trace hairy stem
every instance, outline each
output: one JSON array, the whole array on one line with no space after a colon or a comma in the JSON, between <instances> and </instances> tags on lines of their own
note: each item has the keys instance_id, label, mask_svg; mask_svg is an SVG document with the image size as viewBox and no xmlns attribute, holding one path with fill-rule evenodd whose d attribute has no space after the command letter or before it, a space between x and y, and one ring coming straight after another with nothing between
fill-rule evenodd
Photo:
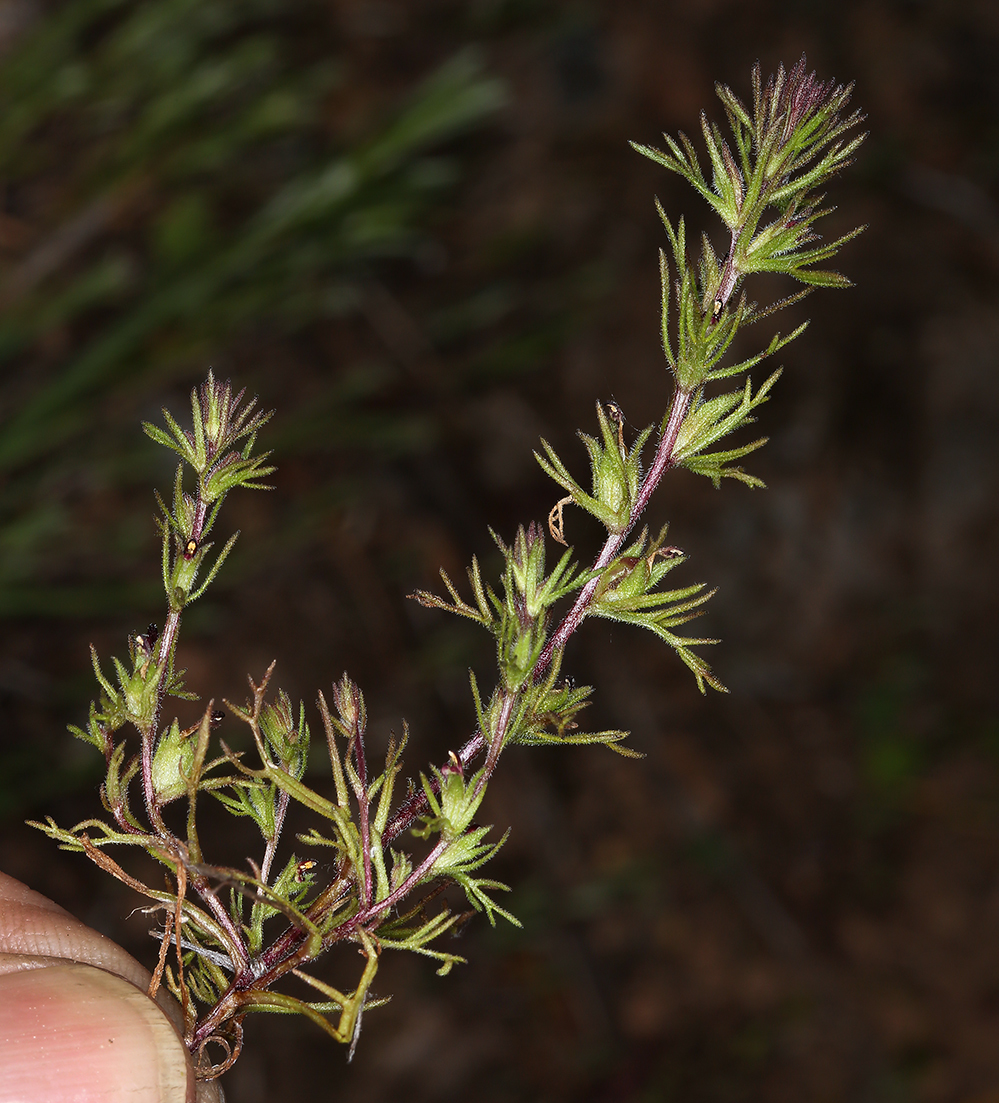
<instances>
[{"instance_id":1,"label":"hairy stem","mask_svg":"<svg viewBox=\"0 0 999 1103\"><path fill-rule=\"evenodd\" d=\"M722 268L719 279L719 284L714 301L720 305L719 310L726 306L734 291L741 274L735 262L736 248L739 236L738 230L732 229L729 250Z\"/></svg>"},{"instance_id":2,"label":"hairy stem","mask_svg":"<svg viewBox=\"0 0 999 1103\"><path fill-rule=\"evenodd\" d=\"M404 801L386 827L382 835L382 844L386 845L394 840L413 824L418 817L427 810L427 798L422 789L417 789ZM458 753L458 757L463 769L467 768L487 746L486 741L481 732L477 731L462 747ZM433 778L431 784L435 792L440 788Z\"/></svg>"},{"instance_id":3,"label":"hairy stem","mask_svg":"<svg viewBox=\"0 0 999 1103\"><path fill-rule=\"evenodd\" d=\"M677 439L694 392L676 388L669 416L661 436L653 462L639 489L626 530L608 536L591 569L600 570L610 563L641 516L664 474L672 467ZM573 605L546 644L532 670L532 680L543 674L550 665L555 651L563 647L583 621L600 578L594 578L584 586ZM417 790L402 804L387 826L381 839L384 846L408 829L427 808L426 794ZM481 730L477 731L464 745L458 755L463 768L471 764L488 744ZM516 697L510 695L505 703L499 731L493 733L490 750L495 746L501 749ZM487 769L480 784L480 788L492 773L487 761Z\"/></svg>"},{"instance_id":4,"label":"hairy stem","mask_svg":"<svg viewBox=\"0 0 999 1103\"><path fill-rule=\"evenodd\" d=\"M281 790L277 798L274 816L274 835L267 840L265 850L260 868L260 879L264 885L268 884L271 866L279 843L286 814L290 799L290 795L286 790Z\"/></svg>"},{"instance_id":5,"label":"hairy stem","mask_svg":"<svg viewBox=\"0 0 999 1103\"><path fill-rule=\"evenodd\" d=\"M362 857L361 907L362 911L370 905L372 893L372 877L370 831L370 814L368 792L366 758L363 739L363 732L358 723L354 731L353 746L358 775L358 786L355 793L358 803L359 826Z\"/></svg>"},{"instance_id":6,"label":"hairy stem","mask_svg":"<svg viewBox=\"0 0 999 1103\"><path fill-rule=\"evenodd\" d=\"M680 429L689 408L693 392L676 388L668 420L662 433L652 465L642 482L632 508L627 527L618 533L609 534L590 570L599 571L610 563L641 516L664 474L673 465L675 448ZM556 650L562 649L584 619L599 582L599 576L591 579L581 590L571 608L546 643L534 666L532 678L540 676L549 666Z\"/></svg>"},{"instance_id":7,"label":"hairy stem","mask_svg":"<svg viewBox=\"0 0 999 1103\"><path fill-rule=\"evenodd\" d=\"M140 730L141 744L141 773L144 799L147 815L151 824L160 836L166 836L168 832L161 815L160 806L154 787L152 773L152 765L153 747L156 729L155 724L146 729Z\"/></svg>"}]
</instances>

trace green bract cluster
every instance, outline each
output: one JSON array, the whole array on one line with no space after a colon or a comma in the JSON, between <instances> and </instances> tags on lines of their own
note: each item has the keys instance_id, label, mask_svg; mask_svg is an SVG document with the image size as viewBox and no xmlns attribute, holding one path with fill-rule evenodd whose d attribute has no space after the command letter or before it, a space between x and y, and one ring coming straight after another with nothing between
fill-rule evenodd
<instances>
[{"instance_id":1,"label":"green bract cluster","mask_svg":"<svg viewBox=\"0 0 999 1103\"><path fill-rule=\"evenodd\" d=\"M211 703L190 729L160 718L166 696L188 696L174 664L182 611L209 586L236 539L231 536L199 582L221 506L234 488L258 489L272 469L255 449L256 434L269 418L211 376L192 396L190 428L164 412L166 429L145 425L147 436L181 456L171 505L160 503L166 621L129 640L129 664L114 660L115 686L92 657L100 694L86 726L72 731L102 751L108 767L100 798L112 822L91 818L65 830L51 820L38 826L66 848L78 850L152 901L160 952L151 990L164 981L182 1004L188 1044L204 1078L225 1072L239 1053L244 1015L252 1011L299 1012L353 1048L365 1010L379 1004L370 993L383 949L409 950L438 960L442 974L461 958L433 944L472 912L454 913L439 890L450 883L461 888L472 910L518 922L492 898L507 886L476 874L502 846L477 819L490 780L507 746L598 743L631 757L623 731L580 732L577 719L593 691L561 676L568 641L586 618L596 617L644 627L669 644L704 688L724 689L696 648L715 641L679 636L675 630L700 613L712 592L699 582L663 589L667 576L687 561L683 551L636 527L665 472L680 465L718 482L727 475L757 487L761 482L731 463L763 444L763 439L716 450L717 443L752 421L780 373L754 389L748 377L732 392L708 395L709 384L747 371L803 331L773 337L760 353L730 365L724 359L739 329L794 300L760 311L735 290L754 271L781 272L812 285L845 286L845 278L810 266L833 255L852 235L815 247L819 197L810 191L848 163L861 138L844 139L860 116L839 119L851 89L818 82L801 60L789 73L782 68L764 87L756 70L752 113L726 87L718 89L734 133L731 148L714 125L701 123L713 170L709 187L688 138L667 139L668 153L635 147L689 181L720 216L730 235L729 253L720 260L706 237L696 266L687 259L683 219L674 227L659 208L678 275L671 289L667 256L662 252L662 344L674 384L665 415L628 441L624 413L614 404L596 405L598 435L580 434L590 461L590 489L585 489L545 440L537 461L563 492L547 519L550 537L565 549L549 570L543 525L521 526L509 545L493 534L505 565L495 586L484 581L476 558L469 569L470 602L442 571L447 598L420 591L412 596L424 606L470 618L496 641L497 672L490 692L470 673L475 730L448 762L407 781L397 802L408 731L390 740L380 773L369 766L366 704L360 690L346 674L333 686L332 705L317 697L333 775L325 794L304 782L311 738L305 710L280 691L268 698L273 663L245 705L225 704L253 735L254 761L214 736L223 716ZM263 850L245 868L208 862L198 831L198 799L203 792L257 827ZM354 987L341 992L304 969L339 944L352 944L365 959ZM566 541L564 509L572 504L593 515L607 534L588 566L580 567ZM169 888L160 890L137 881L105 852L112 845L139 845L167 868ZM282 833L292 801L316 819L290 852L282 848ZM163 819L164 807L186 800L185 831L176 834ZM274 990L291 977L311 987L321 1000ZM130 725L139 744L117 734Z\"/></svg>"}]
</instances>

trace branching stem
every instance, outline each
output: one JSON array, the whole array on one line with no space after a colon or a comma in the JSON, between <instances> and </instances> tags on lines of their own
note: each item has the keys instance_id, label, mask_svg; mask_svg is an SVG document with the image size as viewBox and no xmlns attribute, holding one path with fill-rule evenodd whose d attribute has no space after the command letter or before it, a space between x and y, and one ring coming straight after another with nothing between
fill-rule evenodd
<instances>
[{"instance_id":1,"label":"branching stem","mask_svg":"<svg viewBox=\"0 0 999 1103\"><path fill-rule=\"evenodd\" d=\"M759 486L759 480L732 464L763 442L714 451L717 442L750 422L777 375L753 392L748 377L736 391L704 399L705 384L746 372L789 340L776 335L760 355L720 367L740 326L794 300L784 300L760 314L745 300L730 308L742 278L755 272L783 272L808 285L847 286L844 276L815 268L853 234L823 245L811 226L821 214L813 189L849 162L862 137L843 144L839 136L860 118L839 119L851 89L817 81L801 61L787 74L782 67L765 88L755 72L753 119L727 88L718 89L734 132L734 147L704 124L713 170L709 186L690 141L667 138L668 151L635 148L689 181L713 206L731 232L728 253L720 262L707 238L699 265L689 263L683 219L674 226L661 210L679 276L670 292L670 262L662 255L662 341L675 389L647 472L640 461L653 426L625 447L623 415L614 404L598 405L599 436L582 435L591 464L592 492L585 491L546 442L539 462L568 494L548 519L554 539L563 544L561 508L570 500L602 522L608 534L587 572L580 574L569 549L548 569L542 526L522 526L509 547L496 538L507 564L497 591L483 583L477 560L468 572L476 603L465 603L445 574L452 602L417 593L423 605L455 611L494 633L500 675L488 700L471 676L479 729L389 817L402 749L392 741L382 774L366 760L364 697L346 674L336 688L337 720L319 696L333 771L336 803L305 784L308 732L302 709L296 724L287 693L265 704L273 663L258 686L251 679L252 707L227 706L250 727L262 767L249 768L223 742L221 759L206 757L215 718L210 702L199 727L182 730L178 720L159 731L166 696L185 696L174 666L182 612L209 585L233 544L233 535L196 588L216 516L229 489L260 489L268 454L253 455L256 431L269 418L212 376L192 397L193 429L184 429L165 411L166 430L146 424L147 435L181 456L171 508L161 500L166 621L154 645L153 630L129 640L132 671L115 659L119 690L112 686L92 653L101 695L86 730L73 731L102 751L108 768L103 797L119 829L91 819L66 832L52 821L37 826L173 913L173 935L164 934L153 988L162 977L183 1003L187 1045L198 1063L212 1041L226 1049L226 1060L198 1073L217 1077L237 1059L244 1016L252 1010L301 1012L341 1042L355 1043L382 947L431 954L450 968L458 956L426 947L462 919L445 908L430 916L426 897L407 910L398 906L423 887L459 884L473 908L516 921L488 895L503 884L473 875L497 850L474 817L506 745L513 743L606 743L615 746L625 733L574 731L590 690L558 677L567 643L589 615L652 629L693 670L699 685L724 689L692 647L711 642L674 634L711 595L698 584L672 590L660 584L681 553L645 535L625 548L666 472L681 464L718 484L725 475ZM247 860L253 873L203 863L194 819L198 793L211 792L235 815L252 817L263 837L262 861ZM334 850L332 878L319 878L317 860L292 858L275 877L275 863L292 798L321 817L325 826L298 838ZM344 993L298 969L337 944L357 944L367 962L353 992ZM119 842L136 844L176 872L176 887L154 891L131 877L100 848ZM424 856L386 849L421 818L436 840ZM319 1004L268 989L291 972L327 995ZM187 795L187 842L164 823L164 808ZM139 731L140 745L122 770L126 747L112 738L127 723ZM132 814L127 790L140 774L146 822ZM265 939L264 923L282 914L287 926ZM185 464L197 473L196 489L184 491ZM554 610L572 596L571 605L550 633ZM176 970L165 969L169 941L178 953ZM770 206L782 217L758 229ZM105 833L93 843L86 830L95 824ZM336 746L336 732L348 741L343 757ZM214 772L228 761L237 776ZM339 1006L338 1026L324 1017ZM485 757L471 781L468 769ZM208 1005L200 1021L194 1004Z\"/></svg>"}]
</instances>

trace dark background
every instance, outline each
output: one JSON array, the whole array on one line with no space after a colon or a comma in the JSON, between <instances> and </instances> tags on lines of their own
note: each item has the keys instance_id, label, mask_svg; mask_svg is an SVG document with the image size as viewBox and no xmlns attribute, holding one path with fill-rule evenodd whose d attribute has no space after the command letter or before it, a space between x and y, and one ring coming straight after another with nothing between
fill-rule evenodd
<instances>
[{"instance_id":1,"label":"dark background","mask_svg":"<svg viewBox=\"0 0 999 1103\"><path fill-rule=\"evenodd\" d=\"M485 820L513 830L497 867L523 931L472 922L458 948L470 961L442 980L425 959L385 960L376 988L394 1001L368 1015L355 1063L305 1022L260 1017L248 1023L246 1053L224 1084L235 1103L277 1099L458 1101L999 1100L999 716L996 698L996 416L999 411L999 8L990 3L465 0L206 0L45 4L8 0L0 8L6 60L0 73L0 522L0 865L152 961L138 900L22 823L49 812L66 825L97 812L98 755L65 734L93 693L86 644L108 656L161 612L151 486L169 487L170 466L137 428L166 402L177 414L209 364L279 411L263 442L275 450L277 492L233 497L221 527L243 530L230 570L186 619L179 655L198 693L242 699L244 678L277 657L279 683L308 702L347 667L367 692L374 745L410 720L409 770L440 759L472 730L466 666L489 678L489 640L404 600L443 566L459 577L473 553L497 566L487 530L545 517L557 493L529 456L541 434L582 471L576 427L593 430L593 400L615 398L635 428L660 418L669 391L658 341L655 196L699 229L705 214L691 192L627 148L720 114L714 80L748 97L750 68L807 58L821 76L854 81L871 135L856 166L831 186L826 234L870 224L837 262L858 286L812 296L780 328L810 316L813 326L779 357L787 370L758 425L772 443L749 463L768 491L671 474L650 513L690 555L682 576L720 587L697 631L724 638L710 656L730 695L701 697L675 655L637 632L591 623L571 646L566 672L598 687L591 725L630 727L642 763L594 749L510 752L488 794ZM586 559L597 530L567 513L568 534ZM419 91L422 80L458 54L443 92ZM219 829L224 861L239 862L251 846ZM347 162L355 172L352 192L330 171Z\"/></svg>"}]
</instances>

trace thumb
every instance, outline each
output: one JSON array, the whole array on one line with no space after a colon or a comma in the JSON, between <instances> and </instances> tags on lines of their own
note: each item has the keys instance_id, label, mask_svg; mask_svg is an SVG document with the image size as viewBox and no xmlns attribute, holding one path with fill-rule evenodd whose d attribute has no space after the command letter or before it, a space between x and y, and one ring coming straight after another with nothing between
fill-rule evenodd
<instances>
[{"instance_id":1,"label":"thumb","mask_svg":"<svg viewBox=\"0 0 999 1103\"><path fill-rule=\"evenodd\" d=\"M93 966L49 958L47 963L22 960L16 970L0 976L0 1050L4 1072L0 1084L0 1102L30 1100L34 1103L59 1103L69 1098L85 1103L195 1103L195 1085L185 1047L163 1011L131 982Z\"/></svg>"},{"instance_id":2,"label":"thumb","mask_svg":"<svg viewBox=\"0 0 999 1103\"><path fill-rule=\"evenodd\" d=\"M64 1103L68 1098L80 1103L221 1103L223 1096L217 1082L196 1082L190 1058L180 1036L180 1008L162 989L154 1003L146 994L150 974L119 946L74 918L53 902L0 872L0 1103Z\"/></svg>"}]
</instances>

